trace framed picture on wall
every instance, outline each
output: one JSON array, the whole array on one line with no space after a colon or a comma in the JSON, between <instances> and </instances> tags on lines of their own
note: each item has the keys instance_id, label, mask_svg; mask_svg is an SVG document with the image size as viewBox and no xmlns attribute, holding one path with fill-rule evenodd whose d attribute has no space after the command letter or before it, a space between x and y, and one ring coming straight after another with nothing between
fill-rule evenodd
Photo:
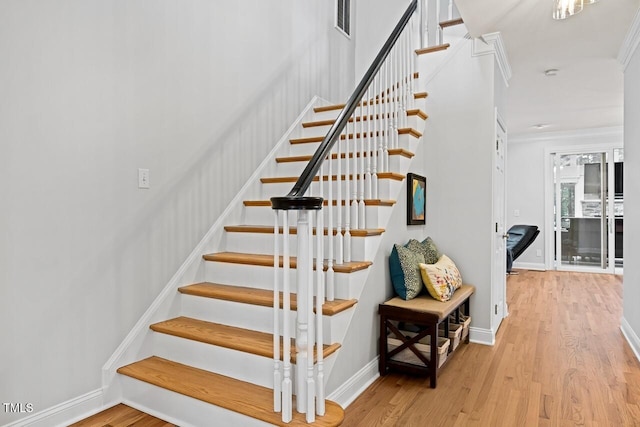
<instances>
[{"instance_id":1,"label":"framed picture on wall","mask_svg":"<svg viewBox=\"0 0 640 427\"><path fill-rule=\"evenodd\" d=\"M407 178L407 225L414 225L425 224L426 220L426 178L416 174L408 173Z\"/></svg>"}]
</instances>

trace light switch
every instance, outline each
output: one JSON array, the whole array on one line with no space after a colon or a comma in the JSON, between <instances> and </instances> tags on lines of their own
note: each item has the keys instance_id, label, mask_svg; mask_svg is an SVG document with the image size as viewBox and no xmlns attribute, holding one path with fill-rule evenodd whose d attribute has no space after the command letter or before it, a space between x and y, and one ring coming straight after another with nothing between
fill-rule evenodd
<instances>
[{"instance_id":1,"label":"light switch","mask_svg":"<svg viewBox=\"0 0 640 427\"><path fill-rule=\"evenodd\" d=\"M149 169L138 169L138 188L141 189L149 189L150 187L149 174Z\"/></svg>"}]
</instances>

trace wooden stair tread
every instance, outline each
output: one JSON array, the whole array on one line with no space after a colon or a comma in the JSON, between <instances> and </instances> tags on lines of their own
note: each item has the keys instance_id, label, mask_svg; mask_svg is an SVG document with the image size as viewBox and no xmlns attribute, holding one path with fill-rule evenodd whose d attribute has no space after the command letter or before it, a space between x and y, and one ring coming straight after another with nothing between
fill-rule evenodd
<instances>
[{"instance_id":1,"label":"wooden stair tread","mask_svg":"<svg viewBox=\"0 0 640 427\"><path fill-rule=\"evenodd\" d=\"M324 126L329 126L335 124L335 119L328 119L324 120L321 120L305 122L302 123L303 128L319 127ZM408 109L405 114L410 117L413 116L417 116L425 120L428 118L428 115L420 109ZM365 115L363 116L356 116L355 119L356 122L361 122L366 121L375 120L379 119L380 115ZM354 122L354 117L352 117L348 120L349 124Z\"/></svg>"},{"instance_id":2,"label":"wooden stair tread","mask_svg":"<svg viewBox=\"0 0 640 427\"><path fill-rule=\"evenodd\" d=\"M322 142L325 136L316 136L312 137L294 138L289 140L290 144L295 145L300 144L311 143L315 143ZM377 132L371 131L372 132L357 133L351 133L347 135L343 134L340 135L340 140L353 139L357 139L362 138L367 136L367 133L372 137L376 137L379 135L384 134L384 132L378 131ZM407 134L419 138L422 136L422 133L412 128L397 128L398 134L403 135Z\"/></svg>"},{"instance_id":3,"label":"wooden stair tread","mask_svg":"<svg viewBox=\"0 0 640 427\"><path fill-rule=\"evenodd\" d=\"M220 252L218 253L207 254L202 257L208 261L233 263L240 264L273 267L274 255L241 253L231 252ZM350 273L368 268L373 263L369 261L351 261L339 265L335 264L333 266L334 272L346 273ZM297 258L292 256L290 259L290 268L296 268L297 264ZM281 255L279 263L281 267L284 259ZM324 265L324 270L328 269L325 260ZM315 270L315 260L313 260L313 266Z\"/></svg>"},{"instance_id":4,"label":"wooden stair tread","mask_svg":"<svg viewBox=\"0 0 640 427\"><path fill-rule=\"evenodd\" d=\"M313 109L315 113L327 112L328 111L341 110L347 105L343 103L344 104L333 104L324 106L314 107ZM414 93L414 98L416 99L424 97L425 96L415 96L419 94L418 93ZM419 73L415 72L414 75L414 79L420 78L419 77ZM364 105L368 105L368 104L367 100L363 102ZM376 104L377 102L377 98L376 98Z\"/></svg>"},{"instance_id":5,"label":"wooden stair tread","mask_svg":"<svg viewBox=\"0 0 640 427\"><path fill-rule=\"evenodd\" d=\"M365 199L364 201L366 206L393 206L396 202L395 200L373 199ZM271 207L271 200L244 200L244 206L251 207ZM323 202L323 206L328 206L328 201L325 199ZM337 201L333 200L332 206L337 206ZM342 205L344 205L346 201L342 200Z\"/></svg>"},{"instance_id":6,"label":"wooden stair tread","mask_svg":"<svg viewBox=\"0 0 640 427\"><path fill-rule=\"evenodd\" d=\"M312 159L312 155L300 155L298 156L291 156L277 157L276 160L277 163L304 162L308 162ZM395 155L410 158L414 157L415 154L412 152L403 148L395 148L387 150L390 157ZM337 153L332 153L331 159L337 159ZM354 153L350 152L348 156L351 160L354 156ZM341 153L341 159L345 159L347 153ZM356 157L361 157L362 153L356 152ZM364 157L371 156L365 152Z\"/></svg>"},{"instance_id":7,"label":"wooden stair tread","mask_svg":"<svg viewBox=\"0 0 640 427\"><path fill-rule=\"evenodd\" d=\"M289 176L287 177L264 177L260 179L261 182L266 184L275 183L295 183L300 178L297 176ZM393 172L378 172L377 175L378 179L390 179L398 181L404 181L405 175ZM337 181L339 175L331 175L331 181ZM346 179L347 175L343 174L339 176L343 182ZM355 175L352 174L348 174L349 180L353 180ZM319 182L319 177L315 176L312 182ZM325 175L323 177L323 181L328 181L329 176ZM355 177L356 179L360 179L360 174L356 174Z\"/></svg>"},{"instance_id":8,"label":"wooden stair tread","mask_svg":"<svg viewBox=\"0 0 640 427\"><path fill-rule=\"evenodd\" d=\"M272 226L256 225L232 225L224 227L225 231L230 232L258 233L269 234L273 234L274 229ZM354 237L380 236L384 231L384 229L377 229L360 229L350 230L351 236ZM297 227L289 227L289 234L297 234ZM329 233L328 229L324 227L324 235L328 235ZM337 235L337 230L333 228L333 235ZM283 230L281 226L278 233L282 234ZM316 228L313 229L313 234L316 235ZM341 232L344 234L344 230Z\"/></svg>"},{"instance_id":9,"label":"wooden stair tread","mask_svg":"<svg viewBox=\"0 0 640 427\"><path fill-rule=\"evenodd\" d=\"M464 22L462 18L456 18L458 19L453 19L440 22L439 25L440 27L445 28L452 26L464 24Z\"/></svg>"},{"instance_id":10,"label":"wooden stair tread","mask_svg":"<svg viewBox=\"0 0 640 427\"><path fill-rule=\"evenodd\" d=\"M273 390L200 369L195 368L165 359L154 356L117 369L119 373L193 398L279 426L307 426L305 415L294 412L292 421L288 424L282 423L281 414L273 412ZM344 417L344 410L334 402L326 401L326 414L322 417L316 417L316 422L310 425L327 427L340 425Z\"/></svg>"},{"instance_id":11,"label":"wooden stair tread","mask_svg":"<svg viewBox=\"0 0 640 427\"><path fill-rule=\"evenodd\" d=\"M178 289L180 293L196 296L223 300L254 305L269 307L273 307L273 291L269 290L205 282L183 286ZM331 316L344 311L354 306L358 301L354 299L346 300L337 299L333 301L326 301L323 305L323 315ZM291 310L297 310L297 298L296 294L291 294ZM282 307L282 293L280 293L280 307Z\"/></svg>"},{"instance_id":12,"label":"wooden stair tread","mask_svg":"<svg viewBox=\"0 0 640 427\"><path fill-rule=\"evenodd\" d=\"M425 48L417 49L415 51L416 54L419 55L440 51L448 49L450 46L449 42L444 44L438 45Z\"/></svg>"},{"instance_id":13,"label":"wooden stair tread","mask_svg":"<svg viewBox=\"0 0 640 427\"><path fill-rule=\"evenodd\" d=\"M261 332L182 316L153 324L150 327L153 331L191 340L266 357L273 358L273 334ZM340 348L340 344L335 343L322 346L324 357L328 357ZM296 360L294 339L292 339L291 349L292 353L291 360L293 364ZM280 354L283 355L282 337Z\"/></svg>"}]
</instances>

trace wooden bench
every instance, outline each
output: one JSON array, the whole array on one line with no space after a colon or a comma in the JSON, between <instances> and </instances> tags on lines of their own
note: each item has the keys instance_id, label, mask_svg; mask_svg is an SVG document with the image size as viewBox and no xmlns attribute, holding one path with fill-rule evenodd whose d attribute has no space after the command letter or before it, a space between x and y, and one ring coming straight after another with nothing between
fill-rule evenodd
<instances>
[{"instance_id":1,"label":"wooden bench","mask_svg":"<svg viewBox=\"0 0 640 427\"><path fill-rule=\"evenodd\" d=\"M450 326L449 321L450 315L453 315L455 323L461 323L461 308L468 317L469 313L469 300L475 289L473 285L463 284L446 303L434 299L428 295L422 295L410 300L404 300L400 297L396 297L379 305L380 327L380 352L379 367L380 375L385 375L389 369L397 370L403 372L430 376L430 387L435 389L439 370L438 333L440 325L444 327L444 337L449 337ZM416 364L391 359L396 355L408 348L422 363ZM416 346L419 341L429 336L430 353L428 359ZM403 323L417 325L418 330L414 336L409 336L397 326ZM389 351L388 340L389 336L402 342L395 348ZM448 352L454 351L450 346ZM465 341L469 342L468 334Z\"/></svg>"}]
</instances>

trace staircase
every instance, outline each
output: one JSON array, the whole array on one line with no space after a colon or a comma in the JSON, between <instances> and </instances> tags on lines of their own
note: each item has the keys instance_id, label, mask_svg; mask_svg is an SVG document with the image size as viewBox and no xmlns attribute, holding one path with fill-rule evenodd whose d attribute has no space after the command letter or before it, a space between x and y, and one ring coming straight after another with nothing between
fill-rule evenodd
<instances>
[{"instance_id":1,"label":"staircase","mask_svg":"<svg viewBox=\"0 0 640 427\"><path fill-rule=\"evenodd\" d=\"M321 303L313 302L318 320L314 327L309 323L309 341L322 343L314 347L313 356L303 353L322 374L317 376L319 400L331 372L363 288L389 218L401 191L406 191L404 179L421 138L427 116L424 111L427 94L419 91L419 74L412 69L407 78L400 76L392 81L404 80L412 92L395 121L394 142L383 148L382 137L388 133L392 114L388 108L401 97L395 85L375 83L356 107L333 149L326 157L333 160L338 169L322 171L311 181L309 195L336 194L343 185L346 193L354 192L342 198L323 197L318 224L310 226L315 246L309 259L299 261L297 256L281 253L273 239L284 239L292 254L297 253L299 226L291 216L275 226L271 198L287 194L339 118L346 105L329 105L317 99L312 110L302 116L285 142L277 147L254 182L249 182L245 197L216 234L204 247L215 247L213 251L204 252L192 268L204 280L171 289L163 296L164 308L155 307L141 323L146 331L128 341L118 360L131 360L118 368L115 377L105 371L105 380L124 403L182 426L340 425L345 411L329 399L315 417L294 410L290 422L276 408L288 405L281 401L278 380L287 375L287 360L295 367L299 363L296 336L289 338L286 325L295 325L304 296L298 301L299 263L309 263L317 276L322 288L327 285L327 300L320 290L310 291ZM366 164L367 160L378 163L368 170L349 171L349 165ZM445 50L448 46L440 45L430 49L411 49L419 55ZM286 276L291 284L291 293L277 288ZM332 252L346 240L344 259ZM301 373L290 372L293 384ZM330 217L343 219L332 224ZM375 191L363 190L369 184Z\"/></svg>"},{"instance_id":2,"label":"staircase","mask_svg":"<svg viewBox=\"0 0 640 427\"><path fill-rule=\"evenodd\" d=\"M278 173L261 179L263 199L243 200L244 217L249 223L224 225L224 251L203 254L202 258L208 281L179 287L180 316L151 324L153 355L120 368L116 371L122 376L124 401L132 405L180 424L204 425L202 419L228 419L229 425L251 425L257 420L274 425L283 425L280 414L273 411L273 335L272 308L273 232L270 196L280 194L295 181L291 172L304 166L315 150L325 131L327 117L339 113L339 107L316 107L311 120L300 125L300 133L311 132L318 135L292 138L284 153L272 159ZM338 352L367 273L384 229L384 224L399 192L403 190L403 180L420 137L426 116L420 107L409 113L415 119L411 126L402 130L401 147L389 151L389 158L394 170L380 175L380 187L389 189L383 198L365 200L372 227L352 230L353 248L352 261L334 265L336 277L336 298L323 304L325 373L330 374L333 356ZM328 400L325 415L316 420L317 425L340 425L344 410ZM194 407L186 414L162 413L168 407ZM183 404L170 403L158 405L161 400L175 400L169 392L181 394ZM289 425L306 424L303 414L296 414ZM291 300L292 311L298 309L295 293ZM291 269L297 268L297 258L291 257ZM354 152L343 153L345 158L353 158ZM417 99L426 99L423 93L415 95ZM297 230L294 226L290 231L295 238ZM295 349L290 362L296 363ZM322 232L326 237L330 232L326 227ZM241 415L228 416L230 410ZM210 405L205 412L201 403ZM195 405L189 399L202 402ZM284 296L280 293L280 306Z\"/></svg>"}]
</instances>

